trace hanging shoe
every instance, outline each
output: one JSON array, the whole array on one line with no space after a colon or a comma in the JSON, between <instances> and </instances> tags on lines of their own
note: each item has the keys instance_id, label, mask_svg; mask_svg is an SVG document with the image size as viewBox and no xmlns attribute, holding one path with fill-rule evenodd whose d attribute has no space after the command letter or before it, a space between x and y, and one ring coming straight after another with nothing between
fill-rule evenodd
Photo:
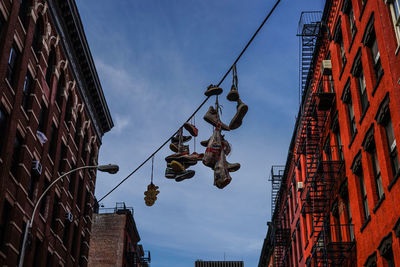
<instances>
[{"instance_id":1,"label":"hanging shoe","mask_svg":"<svg viewBox=\"0 0 400 267\"><path fill-rule=\"evenodd\" d=\"M213 95L217 95L221 94L223 90L219 87L215 85L210 84L207 89L205 93L204 94L208 97Z\"/></svg>"},{"instance_id":2,"label":"hanging shoe","mask_svg":"<svg viewBox=\"0 0 400 267\"><path fill-rule=\"evenodd\" d=\"M241 166L240 163L232 163L226 162L226 165L229 172L235 172L240 169Z\"/></svg>"},{"instance_id":3,"label":"hanging shoe","mask_svg":"<svg viewBox=\"0 0 400 267\"><path fill-rule=\"evenodd\" d=\"M179 173L185 171L185 168L182 163L179 162L175 160L171 161L170 167L177 173Z\"/></svg>"},{"instance_id":4,"label":"hanging shoe","mask_svg":"<svg viewBox=\"0 0 400 267\"><path fill-rule=\"evenodd\" d=\"M248 110L248 106L245 104L239 99L237 102L238 102L237 107L237 111L235 115L231 121L229 125L229 129L233 130L238 128L241 126L242 122L242 121Z\"/></svg>"},{"instance_id":5,"label":"hanging shoe","mask_svg":"<svg viewBox=\"0 0 400 267\"><path fill-rule=\"evenodd\" d=\"M220 122L222 131L223 130L228 131L230 130L228 126L223 123L219 121L218 113L217 112L212 105L209 109L207 112L204 116L203 119L207 122L215 126Z\"/></svg>"},{"instance_id":6,"label":"hanging shoe","mask_svg":"<svg viewBox=\"0 0 400 267\"><path fill-rule=\"evenodd\" d=\"M174 179L176 177L176 173L171 167L167 167L165 171L165 177L169 179Z\"/></svg>"},{"instance_id":7,"label":"hanging shoe","mask_svg":"<svg viewBox=\"0 0 400 267\"><path fill-rule=\"evenodd\" d=\"M197 152L193 152L190 156L192 156L190 157L198 161L202 161L203 157L204 157L204 153L202 153L198 154Z\"/></svg>"},{"instance_id":8,"label":"hanging shoe","mask_svg":"<svg viewBox=\"0 0 400 267\"><path fill-rule=\"evenodd\" d=\"M179 160L181 156L186 155L190 154L188 153L190 152L186 151L181 153L177 153L167 156L165 159L167 163L169 163L173 160Z\"/></svg>"},{"instance_id":9,"label":"hanging shoe","mask_svg":"<svg viewBox=\"0 0 400 267\"><path fill-rule=\"evenodd\" d=\"M178 143L170 143L169 147L173 152L177 152L179 151L179 147ZM189 151L189 146L187 145L183 145L185 146L181 146L183 147L181 148L182 152Z\"/></svg>"},{"instance_id":10,"label":"hanging shoe","mask_svg":"<svg viewBox=\"0 0 400 267\"><path fill-rule=\"evenodd\" d=\"M201 141L200 143L203 147L207 147L208 145L209 139L207 140Z\"/></svg>"},{"instance_id":11,"label":"hanging shoe","mask_svg":"<svg viewBox=\"0 0 400 267\"><path fill-rule=\"evenodd\" d=\"M231 102L236 101L239 99L239 94L237 89L236 86L232 85L230 92L228 93L226 98L228 99L226 100L233 101Z\"/></svg>"},{"instance_id":12,"label":"hanging shoe","mask_svg":"<svg viewBox=\"0 0 400 267\"><path fill-rule=\"evenodd\" d=\"M222 146L222 147L224 151L225 155L229 155L231 151L231 147L228 141L226 141L223 137L221 142Z\"/></svg>"},{"instance_id":13,"label":"hanging shoe","mask_svg":"<svg viewBox=\"0 0 400 267\"><path fill-rule=\"evenodd\" d=\"M183 180L192 178L195 174L195 171L193 170L186 170L181 173L177 174L176 178L174 179L178 182L183 181Z\"/></svg>"},{"instance_id":14,"label":"hanging shoe","mask_svg":"<svg viewBox=\"0 0 400 267\"><path fill-rule=\"evenodd\" d=\"M193 125L187 122L185 122L183 126L191 135L192 136L196 137L197 135L198 137L198 129Z\"/></svg>"},{"instance_id":15,"label":"hanging shoe","mask_svg":"<svg viewBox=\"0 0 400 267\"><path fill-rule=\"evenodd\" d=\"M190 141L192 138L192 136L182 136L182 140L183 138L182 142L184 143ZM174 143L179 143L179 136L175 136L171 138L171 142Z\"/></svg>"}]
</instances>

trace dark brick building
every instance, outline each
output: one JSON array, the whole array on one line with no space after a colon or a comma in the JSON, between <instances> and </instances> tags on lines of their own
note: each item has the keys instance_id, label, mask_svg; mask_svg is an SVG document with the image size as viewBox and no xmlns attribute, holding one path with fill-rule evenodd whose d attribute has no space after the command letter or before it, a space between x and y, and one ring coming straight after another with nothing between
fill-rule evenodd
<instances>
[{"instance_id":1,"label":"dark brick building","mask_svg":"<svg viewBox=\"0 0 400 267\"><path fill-rule=\"evenodd\" d=\"M86 165L97 165L98 152L103 134L111 129L113 125L86 39L76 5L73 0L24 0L18 1L0 0L0 266L16 266L20 254L22 238L26 223L31 217L34 204L47 186L64 172ZM34 222L25 257L25 266L87 266L88 249L91 226L93 196L96 178L96 173L93 169L74 173L53 187L43 200Z\"/></svg>"},{"instance_id":2,"label":"dark brick building","mask_svg":"<svg viewBox=\"0 0 400 267\"><path fill-rule=\"evenodd\" d=\"M144 252L142 245L139 244L140 238L133 216L133 208L129 208L125 206L125 203L117 203L115 208L101 208L98 213L95 213L93 217L92 232L90 243L88 266L107 267L148 267L151 260L149 251Z\"/></svg>"},{"instance_id":3,"label":"dark brick building","mask_svg":"<svg viewBox=\"0 0 400 267\"><path fill-rule=\"evenodd\" d=\"M400 266L400 185L398 179L400 175L399 152L396 142L400 137L400 23L400 0L327 0L324 11L316 21L316 14L303 13L300 23L299 33L302 43L302 99L286 163L281 172L272 171L273 191L273 214L269 232L260 259L264 266L271 264L275 266ZM274 253L269 257L271 249Z\"/></svg>"}]
</instances>

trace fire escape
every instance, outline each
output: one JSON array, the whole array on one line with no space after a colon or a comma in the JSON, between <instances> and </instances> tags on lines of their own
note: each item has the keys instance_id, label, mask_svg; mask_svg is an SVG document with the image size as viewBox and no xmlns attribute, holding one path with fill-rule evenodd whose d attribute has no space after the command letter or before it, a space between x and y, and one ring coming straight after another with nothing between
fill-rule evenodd
<instances>
[{"instance_id":1,"label":"fire escape","mask_svg":"<svg viewBox=\"0 0 400 267\"><path fill-rule=\"evenodd\" d=\"M282 201L281 197L282 193L281 190L283 190L281 186L284 172L284 166L272 166L270 180L272 184L271 205L271 211L273 215L272 224L272 239L274 251L273 266L278 267L282 267L287 266L285 259L290 242L290 228L286 224L284 216L279 209Z\"/></svg>"},{"instance_id":2,"label":"fire escape","mask_svg":"<svg viewBox=\"0 0 400 267\"><path fill-rule=\"evenodd\" d=\"M311 215L312 221L312 250L307 266L343 266L344 261L348 258L351 251L354 246L349 230L352 226L331 223L330 210L338 189L338 185L344 178L344 162L340 159L333 160L331 153L335 151L340 154L341 147L323 146L324 135L329 115L335 99L335 93L324 90L313 91L315 84L313 77L314 70L321 69L323 75L331 75L330 60L318 60L318 54L326 55L328 51L328 33L323 31L320 22L312 21L317 17L313 12L303 12L300 21L303 29L299 35L302 39L302 59L303 65L300 70L302 76L301 85L303 89L303 99L301 116L299 120L299 127L296 142L296 150L298 155L304 155L306 163L306 174L303 191L300 193L304 212ZM318 46L316 55L309 59L309 51L315 51L311 43ZM304 75L308 76L304 83L303 79Z\"/></svg>"}]
</instances>

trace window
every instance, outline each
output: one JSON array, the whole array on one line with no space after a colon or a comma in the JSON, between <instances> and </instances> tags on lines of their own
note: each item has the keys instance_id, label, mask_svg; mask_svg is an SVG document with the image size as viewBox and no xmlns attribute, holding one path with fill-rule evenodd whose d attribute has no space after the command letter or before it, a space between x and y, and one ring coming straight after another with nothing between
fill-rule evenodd
<instances>
[{"instance_id":1,"label":"window","mask_svg":"<svg viewBox=\"0 0 400 267\"><path fill-rule=\"evenodd\" d=\"M78 172L73 172L70 176L69 191L72 197L73 198L74 198L75 192L75 186ZM76 165L74 163L71 167L71 170L76 169Z\"/></svg>"},{"instance_id":2,"label":"window","mask_svg":"<svg viewBox=\"0 0 400 267\"><path fill-rule=\"evenodd\" d=\"M336 141L338 153L338 158L342 161L344 160L343 149L340 133L339 127L338 125L334 131L334 133Z\"/></svg>"},{"instance_id":3,"label":"window","mask_svg":"<svg viewBox=\"0 0 400 267\"><path fill-rule=\"evenodd\" d=\"M6 112L3 108L0 108L0 153L1 153L3 145L5 140L6 134L6 130L8 118L8 114Z\"/></svg>"},{"instance_id":4,"label":"window","mask_svg":"<svg viewBox=\"0 0 400 267\"><path fill-rule=\"evenodd\" d=\"M52 89L51 80L53 72L55 66L55 62L56 58L55 57L55 50L53 46L49 54L48 60L48 64L45 77L47 85L49 86L50 92Z\"/></svg>"},{"instance_id":5,"label":"window","mask_svg":"<svg viewBox=\"0 0 400 267\"><path fill-rule=\"evenodd\" d=\"M42 202L40 208L40 213L45 219L47 210L49 199L49 194L46 194L42 200ZM45 178L44 181L44 185L42 189L42 192L48 188L50 184L47 178Z\"/></svg>"},{"instance_id":6,"label":"window","mask_svg":"<svg viewBox=\"0 0 400 267\"><path fill-rule=\"evenodd\" d=\"M13 44L10 51L8 63L7 75L6 77L10 85L13 86L14 84L16 73L16 68L17 62L19 58L19 51L16 45L14 44Z\"/></svg>"},{"instance_id":7,"label":"window","mask_svg":"<svg viewBox=\"0 0 400 267\"><path fill-rule=\"evenodd\" d=\"M298 237L297 236L298 240L298 244L299 256L300 260L303 256L303 247L301 235L300 228L300 222L298 219L296 226L296 230Z\"/></svg>"},{"instance_id":8,"label":"window","mask_svg":"<svg viewBox=\"0 0 400 267\"><path fill-rule=\"evenodd\" d=\"M64 87L65 83L64 72L62 71L59 79L57 84L56 95L56 102L60 109L61 109L61 104Z\"/></svg>"},{"instance_id":9,"label":"window","mask_svg":"<svg viewBox=\"0 0 400 267\"><path fill-rule=\"evenodd\" d=\"M72 94L73 93L69 94L66 107L65 112L65 116L64 121L68 123L71 119L72 111ZM68 126L67 129L69 129Z\"/></svg>"},{"instance_id":10,"label":"window","mask_svg":"<svg viewBox=\"0 0 400 267\"><path fill-rule=\"evenodd\" d=\"M22 106L25 111L27 111L29 107L29 99L32 89L32 77L29 71L28 71L26 76L25 77L23 88Z\"/></svg>"},{"instance_id":11,"label":"window","mask_svg":"<svg viewBox=\"0 0 400 267\"><path fill-rule=\"evenodd\" d=\"M345 219L347 223L348 227L349 234L350 238L350 241L354 241L355 235L354 237L354 232L352 219L352 215L351 211L349 198L347 182L346 185L343 191L342 197L345 207Z\"/></svg>"},{"instance_id":12,"label":"window","mask_svg":"<svg viewBox=\"0 0 400 267\"><path fill-rule=\"evenodd\" d=\"M345 51L343 39L342 33L341 29L340 29L338 42L340 51L341 63L342 63L342 67L343 69L347 61L345 53Z\"/></svg>"},{"instance_id":13,"label":"window","mask_svg":"<svg viewBox=\"0 0 400 267\"><path fill-rule=\"evenodd\" d=\"M358 87L360 95L361 107L362 113L366 112L369 102L368 104L368 99L366 87L366 82L364 72L361 66L360 65L360 69L356 77L358 85Z\"/></svg>"},{"instance_id":14,"label":"window","mask_svg":"<svg viewBox=\"0 0 400 267\"><path fill-rule=\"evenodd\" d=\"M35 189L39 179L38 175L39 176L36 172L31 170L31 175L28 186L28 197L32 200L33 200L34 194Z\"/></svg>"},{"instance_id":15,"label":"window","mask_svg":"<svg viewBox=\"0 0 400 267\"><path fill-rule=\"evenodd\" d=\"M398 174L400 166L399 161L398 153L397 152L397 146L393 128L393 126L390 114L388 114L384 125L386 135L387 139L388 148L391 166L393 177L396 177Z\"/></svg>"},{"instance_id":16,"label":"window","mask_svg":"<svg viewBox=\"0 0 400 267\"><path fill-rule=\"evenodd\" d=\"M57 129L55 125L53 124L52 124L50 132L50 137L49 154L50 156L53 161L54 162L56 154L57 146Z\"/></svg>"},{"instance_id":17,"label":"window","mask_svg":"<svg viewBox=\"0 0 400 267\"><path fill-rule=\"evenodd\" d=\"M382 182L381 175L380 167L377 155L377 152L376 147L374 142L371 146L369 153L370 153L371 157L372 165L373 169L373 173L375 182L376 196L378 201L382 199L383 195L384 195Z\"/></svg>"},{"instance_id":18,"label":"window","mask_svg":"<svg viewBox=\"0 0 400 267\"><path fill-rule=\"evenodd\" d=\"M303 219L303 223L304 227L303 226L305 237L306 243L307 245L309 241L308 230L307 217L305 216L307 216L304 212L302 215Z\"/></svg>"},{"instance_id":19,"label":"window","mask_svg":"<svg viewBox=\"0 0 400 267\"><path fill-rule=\"evenodd\" d=\"M60 155L61 155L59 159L58 172L60 175L64 172L66 168L67 156L68 149L66 145L62 142L61 145L61 151Z\"/></svg>"},{"instance_id":20,"label":"window","mask_svg":"<svg viewBox=\"0 0 400 267\"><path fill-rule=\"evenodd\" d=\"M13 153L11 159L11 173L15 176L16 176L18 168L22 145L22 138L19 133L17 133L15 138L14 141Z\"/></svg>"},{"instance_id":21,"label":"window","mask_svg":"<svg viewBox=\"0 0 400 267\"><path fill-rule=\"evenodd\" d=\"M351 35L351 39L353 39L357 31L356 25L355 23L355 19L353 7L351 1L346 1L346 4L344 13L348 15L350 30Z\"/></svg>"},{"instance_id":22,"label":"window","mask_svg":"<svg viewBox=\"0 0 400 267\"><path fill-rule=\"evenodd\" d=\"M368 203L366 191L366 187L365 187L363 171L361 169L358 174L357 173L359 181L360 191L362 202L362 213L364 221L370 216Z\"/></svg>"},{"instance_id":23,"label":"window","mask_svg":"<svg viewBox=\"0 0 400 267\"><path fill-rule=\"evenodd\" d=\"M34 254L32 264L33 262L33 267L37 267L41 266L42 252L43 248L43 244L39 238L36 238Z\"/></svg>"},{"instance_id":24,"label":"window","mask_svg":"<svg viewBox=\"0 0 400 267\"><path fill-rule=\"evenodd\" d=\"M290 265L293 266L297 266L298 260L299 260L298 255L297 247L298 243L297 245L296 234L296 230L295 230L292 235L293 245L292 245L294 252L294 261L295 265Z\"/></svg>"},{"instance_id":25,"label":"window","mask_svg":"<svg viewBox=\"0 0 400 267\"><path fill-rule=\"evenodd\" d=\"M57 221L59 213L59 210L60 198L55 194L54 198L52 214L52 219L51 226L53 230L55 233L58 232L57 225Z\"/></svg>"},{"instance_id":26,"label":"window","mask_svg":"<svg viewBox=\"0 0 400 267\"><path fill-rule=\"evenodd\" d=\"M44 102L42 101L41 105L41 109L39 115L39 121L38 130L43 133L45 132L46 120L47 108Z\"/></svg>"},{"instance_id":27,"label":"window","mask_svg":"<svg viewBox=\"0 0 400 267\"><path fill-rule=\"evenodd\" d=\"M28 12L30 4L30 1L28 0L20 0L19 17L21 21L25 28L27 28L28 18Z\"/></svg>"},{"instance_id":28,"label":"window","mask_svg":"<svg viewBox=\"0 0 400 267\"><path fill-rule=\"evenodd\" d=\"M6 199L4 201L1 219L0 220L0 250L4 250L6 242L6 236L8 231L10 216L11 218L12 206Z\"/></svg>"},{"instance_id":29,"label":"window","mask_svg":"<svg viewBox=\"0 0 400 267\"><path fill-rule=\"evenodd\" d=\"M368 41L367 45L370 49L372 58L373 66L376 82L376 83L380 80L381 76L383 73L383 71L380 58L380 54L376 37L375 32L373 29L369 42Z\"/></svg>"},{"instance_id":30,"label":"window","mask_svg":"<svg viewBox=\"0 0 400 267\"><path fill-rule=\"evenodd\" d=\"M356 124L352 100L350 97L350 100L346 103L347 107L347 111L350 127L350 133L351 137L355 135L356 131Z\"/></svg>"},{"instance_id":31,"label":"window","mask_svg":"<svg viewBox=\"0 0 400 267\"><path fill-rule=\"evenodd\" d=\"M41 46L42 38L43 21L41 16L40 15L36 22L32 43L32 47L37 57L39 58L39 54Z\"/></svg>"},{"instance_id":32,"label":"window","mask_svg":"<svg viewBox=\"0 0 400 267\"><path fill-rule=\"evenodd\" d=\"M343 241L341 228L340 225L340 218L338 205L338 201L336 200L334 204L333 211L332 209L333 224L331 228L331 238L335 237L334 238L333 241L340 242L342 242ZM332 232L333 230L333 234Z\"/></svg>"},{"instance_id":33,"label":"window","mask_svg":"<svg viewBox=\"0 0 400 267\"><path fill-rule=\"evenodd\" d=\"M389 5L389 7L392 19L394 30L399 44L400 40L400 0L388 0L387 2Z\"/></svg>"},{"instance_id":34,"label":"window","mask_svg":"<svg viewBox=\"0 0 400 267\"><path fill-rule=\"evenodd\" d=\"M80 115L78 115L77 121L75 125L76 125L76 132L74 138L75 143L79 150L79 144L81 132L82 124L82 120Z\"/></svg>"}]
</instances>

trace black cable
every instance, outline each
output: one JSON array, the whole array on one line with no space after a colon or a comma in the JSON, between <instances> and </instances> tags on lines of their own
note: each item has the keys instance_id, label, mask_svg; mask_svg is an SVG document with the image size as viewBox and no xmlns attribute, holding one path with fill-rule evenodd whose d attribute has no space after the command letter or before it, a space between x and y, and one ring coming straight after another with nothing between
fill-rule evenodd
<instances>
[{"instance_id":1,"label":"black cable","mask_svg":"<svg viewBox=\"0 0 400 267\"><path fill-rule=\"evenodd\" d=\"M231 71L234 65L236 65L236 64L247 49L266 22L274 11L278 4L279 4L280 0L278 0L268 14L251 38L246 45L234 62L225 74L217 85L219 87ZM97 201L99 202L101 201L109 195L123 183L138 170L159 151L174 137L179 130L178 130L171 136L157 149L145 160L134 170L125 178L121 181L113 188L101 198ZM191 115L185 122L189 122L208 100L210 97L209 95Z\"/></svg>"}]
</instances>

